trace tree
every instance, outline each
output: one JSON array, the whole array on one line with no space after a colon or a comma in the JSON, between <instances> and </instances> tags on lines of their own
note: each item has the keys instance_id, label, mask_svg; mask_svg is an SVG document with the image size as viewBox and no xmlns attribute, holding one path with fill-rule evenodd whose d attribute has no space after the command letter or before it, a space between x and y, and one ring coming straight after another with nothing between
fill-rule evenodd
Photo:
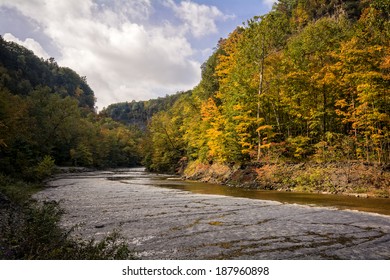
<instances>
[{"instance_id":1,"label":"tree","mask_svg":"<svg viewBox=\"0 0 390 280\"><path fill-rule=\"evenodd\" d=\"M167 112L162 111L157 114L153 116L150 126L150 130L152 134L152 138L153 148L152 153L151 166L148 168L155 171L175 172L176 165L184 154L183 151L183 144L182 139L180 135L179 129L171 115Z\"/></svg>"},{"instance_id":2,"label":"tree","mask_svg":"<svg viewBox=\"0 0 390 280\"><path fill-rule=\"evenodd\" d=\"M361 159L368 161L374 159L380 162L389 162L389 131L390 123L389 114L390 102L389 98L390 92L389 72L390 50L387 43L390 38L385 26L386 22L377 19L380 13L377 9L371 7L365 10L363 15L359 22L359 27L356 31L355 36L342 44L339 52L334 55L338 61L332 68L338 76L342 77L339 81L339 87L342 93L336 103L337 107L336 111L355 140L357 156Z\"/></svg>"},{"instance_id":3,"label":"tree","mask_svg":"<svg viewBox=\"0 0 390 280\"><path fill-rule=\"evenodd\" d=\"M290 104L292 118L297 119L300 127L296 127L295 134L300 134L305 133L307 137L311 138L313 142L319 141L327 131L336 131L340 126L335 115L334 108L334 104L336 97L335 84L336 76L329 69L335 61L331 53L338 48L341 41L347 37L348 23L342 18L335 19L331 18L323 18L309 25L291 40L285 53L285 60L287 71L283 88L284 98L284 102Z\"/></svg>"}]
</instances>

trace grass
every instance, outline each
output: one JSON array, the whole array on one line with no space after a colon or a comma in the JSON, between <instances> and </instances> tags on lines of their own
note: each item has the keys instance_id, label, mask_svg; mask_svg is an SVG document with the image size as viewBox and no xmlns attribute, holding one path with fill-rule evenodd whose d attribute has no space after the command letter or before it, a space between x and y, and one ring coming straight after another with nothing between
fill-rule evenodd
<instances>
[{"instance_id":1,"label":"grass","mask_svg":"<svg viewBox=\"0 0 390 280\"><path fill-rule=\"evenodd\" d=\"M92 239L87 241L76 239L71 235L72 231L64 231L59 225L60 220L63 213L57 202L52 201L48 202L38 202L31 199L31 195L44 188L38 184L30 184L23 181L6 176L0 174L0 259L15 260L27 260L31 259L46 260L96 260L119 259L135 259L128 247L117 232L114 232L98 242Z\"/></svg>"}]
</instances>

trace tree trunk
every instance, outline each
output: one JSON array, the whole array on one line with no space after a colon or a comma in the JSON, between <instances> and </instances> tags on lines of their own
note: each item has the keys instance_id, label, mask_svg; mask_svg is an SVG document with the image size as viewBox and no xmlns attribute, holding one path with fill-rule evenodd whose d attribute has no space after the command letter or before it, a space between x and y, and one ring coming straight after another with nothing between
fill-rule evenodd
<instances>
[{"instance_id":1,"label":"tree trunk","mask_svg":"<svg viewBox=\"0 0 390 280\"><path fill-rule=\"evenodd\" d=\"M258 96L257 113L257 122L259 126L260 118L260 111L261 103L260 105L261 97L263 94L263 86L264 66L265 54L264 35L263 33L262 43L262 47L260 61L260 68L259 79L260 77L259 86ZM260 161L261 151L261 131L259 130L257 131L258 139L258 144L257 161Z\"/></svg>"}]
</instances>

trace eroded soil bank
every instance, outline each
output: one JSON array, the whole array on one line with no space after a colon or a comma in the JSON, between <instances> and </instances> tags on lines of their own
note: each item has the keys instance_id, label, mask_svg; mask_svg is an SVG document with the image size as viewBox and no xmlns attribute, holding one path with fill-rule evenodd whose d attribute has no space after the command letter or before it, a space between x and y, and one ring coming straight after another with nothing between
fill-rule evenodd
<instances>
[{"instance_id":1,"label":"eroded soil bank","mask_svg":"<svg viewBox=\"0 0 390 280\"><path fill-rule=\"evenodd\" d=\"M277 202L217 195L194 194L188 191L164 187L191 183L171 179L167 176L147 173L140 168L126 171L97 172L74 174L65 174L50 182L51 187L39 193L36 197L41 200L52 200L59 201L66 212L63 218L62 226L68 229L78 224L75 234L87 239L94 238L98 239L119 228L125 240L140 259L390 259L390 216L351 211L343 211L332 208L305 206Z\"/></svg>"},{"instance_id":2,"label":"eroded soil bank","mask_svg":"<svg viewBox=\"0 0 390 280\"><path fill-rule=\"evenodd\" d=\"M218 164L205 164L193 162L189 164L183 173L183 177L187 179L226 185L237 187L271 190L306 192L330 194L338 194L351 195L359 197L373 197L390 198L390 166L371 165L353 162L337 163L316 163L312 162L304 163L282 163L278 164L272 163L259 163L242 166L230 166Z\"/></svg>"}]
</instances>

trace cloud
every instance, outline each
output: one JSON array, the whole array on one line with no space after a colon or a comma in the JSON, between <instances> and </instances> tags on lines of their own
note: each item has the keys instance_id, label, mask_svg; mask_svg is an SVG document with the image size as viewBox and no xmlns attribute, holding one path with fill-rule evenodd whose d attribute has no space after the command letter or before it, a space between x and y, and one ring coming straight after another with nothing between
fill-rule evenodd
<instances>
[{"instance_id":1,"label":"cloud","mask_svg":"<svg viewBox=\"0 0 390 280\"><path fill-rule=\"evenodd\" d=\"M224 21L235 16L228 16L223 14L217 7L213 6L201 5L187 0L182 2L178 5L172 0L165 0L165 5L171 8L180 19L184 21L188 29L195 37L199 38L206 35L213 34L218 32L216 21L220 20Z\"/></svg>"},{"instance_id":2,"label":"cloud","mask_svg":"<svg viewBox=\"0 0 390 280\"><path fill-rule=\"evenodd\" d=\"M152 5L150 0L95 0L93 6L96 12L98 11L97 16L103 16L102 20L106 22L112 22L121 23L125 22L129 20L132 21L147 20L151 13L152 9Z\"/></svg>"},{"instance_id":3,"label":"cloud","mask_svg":"<svg viewBox=\"0 0 390 280\"><path fill-rule=\"evenodd\" d=\"M276 4L277 0L262 0L264 4L265 3L268 7L272 7L275 2Z\"/></svg>"},{"instance_id":4,"label":"cloud","mask_svg":"<svg viewBox=\"0 0 390 280\"><path fill-rule=\"evenodd\" d=\"M14 42L27 48L33 51L35 55L42 58L47 59L50 57L40 44L33 39L31 38L27 38L23 41L22 41L14 36L13 34L9 33L5 33L3 37L5 40Z\"/></svg>"},{"instance_id":5,"label":"cloud","mask_svg":"<svg viewBox=\"0 0 390 280\"><path fill-rule=\"evenodd\" d=\"M70 67L83 76L87 76L88 81L95 93L99 109L115 102L130 100L143 100L174 92L178 90L190 89L198 83L200 78L200 63L193 59L195 52L180 25L176 27L168 22L159 26L153 26L144 22L154 13L150 0L134 0L130 1L120 0L111 1L105 0L69 0L65 1L51 0L16 0L8 1L0 0L0 6L4 5L9 8L16 9L25 16L33 20L43 33L54 42L61 56L56 59L60 65ZM213 19L224 17L217 9L186 2L182 9L195 11L199 18L191 21L188 13L184 16L196 35L206 34L206 27L209 23L214 29L213 20L205 22L204 16L208 15ZM40 46L36 41L27 39L24 44L35 45L36 50Z\"/></svg>"}]
</instances>

